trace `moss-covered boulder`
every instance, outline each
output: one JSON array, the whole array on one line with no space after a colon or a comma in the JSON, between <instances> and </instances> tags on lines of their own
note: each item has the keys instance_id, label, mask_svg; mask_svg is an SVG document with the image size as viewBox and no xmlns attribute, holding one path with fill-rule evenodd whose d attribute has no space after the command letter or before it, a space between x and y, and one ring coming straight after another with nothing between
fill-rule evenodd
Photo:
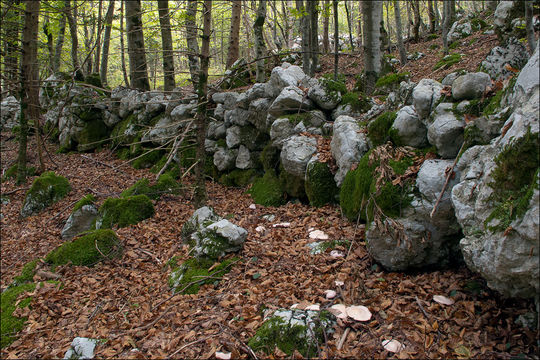
<instances>
[{"instance_id":1,"label":"moss-covered boulder","mask_svg":"<svg viewBox=\"0 0 540 360\"><path fill-rule=\"evenodd\" d=\"M220 278L231 270L232 263L237 262L236 258L227 259L220 263L215 263L214 260L203 258L191 258L182 263L180 266L176 266L176 261L172 261L171 264L173 268L169 277L169 285L175 293L188 294L196 294L202 285L207 284L218 284Z\"/></svg>"},{"instance_id":2,"label":"moss-covered boulder","mask_svg":"<svg viewBox=\"0 0 540 360\"><path fill-rule=\"evenodd\" d=\"M14 179L17 177L18 165L17 163L7 169L4 174L1 181L5 181L9 179ZM36 173L36 169L33 167L27 167L26 170L26 175L30 177L30 176L34 176Z\"/></svg>"},{"instance_id":3,"label":"moss-covered boulder","mask_svg":"<svg viewBox=\"0 0 540 360\"><path fill-rule=\"evenodd\" d=\"M76 134L76 139L78 143L77 148L78 152L84 152L92 150L98 148L107 142L109 138L110 131L101 119L93 119L85 123L83 129Z\"/></svg>"},{"instance_id":4,"label":"moss-covered boulder","mask_svg":"<svg viewBox=\"0 0 540 360\"><path fill-rule=\"evenodd\" d=\"M145 148L141 148L142 154L138 158L133 161L132 166L136 169L141 169L150 168L161 160L164 155L164 151L162 150L151 149Z\"/></svg>"},{"instance_id":5,"label":"moss-covered boulder","mask_svg":"<svg viewBox=\"0 0 540 360\"><path fill-rule=\"evenodd\" d=\"M371 141L372 145L375 146L381 145L385 143L390 140L391 136L390 130L397 116L397 112L385 112L369 123L368 128L368 137Z\"/></svg>"},{"instance_id":6,"label":"moss-covered boulder","mask_svg":"<svg viewBox=\"0 0 540 360\"><path fill-rule=\"evenodd\" d=\"M310 204L313 206L319 207L329 203L333 203L336 202L336 198L339 193L339 190L335 182L334 177L327 163L318 162L317 158L312 158L306 168L305 191Z\"/></svg>"},{"instance_id":7,"label":"moss-covered boulder","mask_svg":"<svg viewBox=\"0 0 540 360\"><path fill-rule=\"evenodd\" d=\"M108 198L102 205L99 210L100 217L96 222L96 228L101 229L112 228L112 226L124 227L135 224L154 215L155 211L151 200L145 195L136 195L123 198Z\"/></svg>"},{"instance_id":8,"label":"moss-covered boulder","mask_svg":"<svg viewBox=\"0 0 540 360\"><path fill-rule=\"evenodd\" d=\"M177 195L181 193L182 189L182 184L175 179L171 173L163 173L154 185L150 185L149 179L145 178L138 181L133 185L121 193L121 197L125 198L137 195L145 195L154 200L158 200L163 194L170 194Z\"/></svg>"},{"instance_id":9,"label":"moss-covered boulder","mask_svg":"<svg viewBox=\"0 0 540 360\"><path fill-rule=\"evenodd\" d=\"M27 217L37 213L63 198L70 192L71 188L69 182L65 177L56 175L54 172L50 171L44 173L39 177L35 179L31 187L26 194L21 212L22 217Z\"/></svg>"},{"instance_id":10,"label":"moss-covered boulder","mask_svg":"<svg viewBox=\"0 0 540 360\"><path fill-rule=\"evenodd\" d=\"M122 248L118 238L113 230L107 229L93 231L72 241L66 242L51 252L45 257L45 261L54 267L66 264L69 262L73 265L78 266L92 266L101 261L116 257L121 254Z\"/></svg>"},{"instance_id":11,"label":"moss-covered boulder","mask_svg":"<svg viewBox=\"0 0 540 360\"><path fill-rule=\"evenodd\" d=\"M305 184L304 177L297 176L293 175L286 171L282 167L279 177L281 188L289 197L298 199L302 200L306 199Z\"/></svg>"},{"instance_id":12,"label":"moss-covered boulder","mask_svg":"<svg viewBox=\"0 0 540 360\"><path fill-rule=\"evenodd\" d=\"M98 209L94 204L95 200L94 196L90 194L85 196L76 203L71 214L67 220L61 233L62 239L70 239L81 233L94 228L98 215Z\"/></svg>"},{"instance_id":13,"label":"moss-covered boulder","mask_svg":"<svg viewBox=\"0 0 540 360\"><path fill-rule=\"evenodd\" d=\"M258 172L254 169L243 170L239 169L235 169L229 173L224 174L219 178L219 182L226 186L239 187L244 187L252 183L256 179Z\"/></svg>"},{"instance_id":14,"label":"moss-covered boulder","mask_svg":"<svg viewBox=\"0 0 540 360\"><path fill-rule=\"evenodd\" d=\"M256 180L251 188L248 192L251 196L254 202L257 204L265 206L277 206L281 205L285 202L285 198L283 190L282 191L280 181L273 170L266 172L263 177Z\"/></svg>"},{"instance_id":15,"label":"moss-covered boulder","mask_svg":"<svg viewBox=\"0 0 540 360\"><path fill-rule=\"evenodd\" d=\"M335 316L326 310L318 312L316 311L292 310L280 309L275 312L272 317L265 321L253 337L249 340L248 345L255 351L262 351L268 355L273 353L276 347L290 356L297 350L301 354L306 357L312 357L318 355L318 349L324 344L326 339L334 332L334 327L336 323Z\"/></svg>"}]
</instances>

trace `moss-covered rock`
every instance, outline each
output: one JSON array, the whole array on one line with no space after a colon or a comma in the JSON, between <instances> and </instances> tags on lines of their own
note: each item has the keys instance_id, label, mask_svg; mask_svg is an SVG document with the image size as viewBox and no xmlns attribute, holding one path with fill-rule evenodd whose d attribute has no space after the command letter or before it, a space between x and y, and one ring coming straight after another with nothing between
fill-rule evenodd
<instances>
[{"instance_id":1,"label":"moss-covered rock","mask_svg":"<svg viewBox=\"0 0 540 360\"><path fill-rule=\"evenodd\" d=\"M279 175L279 178L281 189L291 197L298 199L303 200L307 199L305 188L305 181L303 177L299 177L291 174L286 171L281 167L281 171Z\"/></svg>"},{"instance_id":2,"label":"moss-covered rock","mask_svg":"<svg viewBox=\"0 0 540 360\"><path fill-rule=\"evenodd\" d=\"M107 229L92 231L72 241L66 242L51 252L45 257L45 261L54 267L66 264L70 261L72 265L79 266L92 266L101 261L113 258L121 254L122 248L118 238L113 230Z\"/></svg>"},{"instance_id":3,"label":"moss-covered rock","mask_svg":"<svg viewBox=\"0 0 540 360\"><path fill-rule=\"evenodd\" d=\"M83 206L88 205L92 205L95 203L96 199L93 194L88 194L84 196L76 203L75 204L73 208L72 212L74 212L82 208Z\"/></svg>"},{"instance_id":4,"label":"moss-covered rock","mask_svg":"<svg viewBox=\"0 0 540 360\"><path fill-rule=\"evenodd\" d=\"M109 135L109 130L106 126L101 119L97 119L85 123L83 130L78 133L77 138L78 143L77 148L78 151L83 152L91 150L98 148L102 145L108 141Z\"/></svg>"},{"instance_id":5,"label":"moss-covered rock","mask_svg":"<svg viewBox=\"0 0 540 360\"><path fill-rule=\"evenodd\" d=\"M129 145L131 143L136 139L137 133L137 115L131 114L117 124L116 124L111 133L111 139L113 146Z\"/></svg>"},{"instance_id":6,"label":"moss-covered rock","mask_svg":"<svg viewBox=\"0 0 540 360\"><path fill-rule=\"evenodd\" d=\"M451 67L451 66L460 62L462 58L461 54L455 53L454 54L450 54L445 56L439 61L435 64L434 69L434 70L438 70L440 68L446 69Z\"/></svg>"},{"instance_id":7,"label":"moss-covered rock","mask_svg":"<svg viewBox=\"0 0 540 360\"><path fill-rule=\"evenodd\" d=\"M70 192L71 188L68 180L62 176L57 176L54 172L50 171L44 173L39 177L35 179L31 187L26 194L23 206L21 210L21 216L26 217L35 214L63 198Z\"/></svg>"},{"instance_id":8,"label":"moss-covered rock","mask_svg":"<svg viewBox=\"0 0 540 360\"><path fill-rule=\"evenodd\" d=\"M408 81L410 73L406 72L403 73L391 73L386 75L379 78L375 84L375 88L379 90L377 91L387 92L391 91L399 87L399 84L403 81Z\"/></svg>"},{"instance_id":9,"label":"moss-covered rock","mask_svg":"<svg viewBox=\"0 0 540 360\"><path fill-rule=\"evenodd\" d=\"M243 170L239 169L235 169L229 173L223 175L219 178L219 182L226 186L240 187L244 187L252 183L256 178L258 176L258 172L254 169Z\"/></svg>"},{"instance_id":10,"label":"moss-covered rock","mask_svg":"<svg viewBox=\"0 0 540 360\"><path fill-rule=\"evenodd\" d=\"M249 340L248 344L254 351L262 351L268 354L272 354L276 347L288 355L292 355L295 349L306 357L312 357L317 355L319 347L323 344L330 334L334 332L333 328L336 322L334 315L325 310L318 312L314 311L292 310L281 309L276 311L272 317L263 323L254 336Z\"/></svg>"},{"instance_id":11,"label":"moss-covered rock","mask_svg":"<svg viewBox=\"0 0 540 360\"><path fill-rule=\"evenodd\" d=\"M90 85L101 88L103 87L99 73L92 73L88 75L85 78L84 82Z\"/></svg>"},{"instance_id":12,"label":"moss-covered rock","mask_svg":"<svg viewBox=\"0 0 540 360\"><path fill-rule=\"evenodd\" d=\"M181 174L180 168L179 167L177 163L173 161L170 161L165 170L165 172L167 172L171 174L174 178L178 178ZM150 172L157 174L164 167L167 162L168 158L168 154L166 154L150 168Z\"/></svg>"},{"instance_id":13,"label":"moss-covered rock","mask_svg":"<svg viewBox=\"0 0 540 360\"><path fill-rule=\"evenodd\" d=\"M263 177L258 179L254 181L253 185L248 192L251 196L255 203L265 206L277 206L282 205L285 201L284 193L282 191L279 178L276 175L274 171L267 171Z\"/></svg>"},{"instance_id":14,"label":"moss-covered rock","mask_svg":"<svg viewBox=\"0 0 540 360\"><path fill-rule=\"evenodd\" d=\"M265 172L272 171L276 172L279 168L280 162L280 149L272 145L272 143L268 143L264 148L261 153L260 157L260 161L262 165Z\"/></svg>"},{"instance_id":15,"label":"moss-covered rock","mask_svg":"<svg viewBox=\"0 0 540 360\"><path fill-rule=\"evenodd\" d=\"M215 284L219 283L219 279L231 270L231 265L238 260L237 258L227 259L222 262L217 264L211 259L203 259L192 258L187 260L178 267L174 266L169 277L169 285L175 293L188 294L196 294L202 285L207 284Z\"/></svg>"},{"instance_id":16,"label":"moss-covered rock","mask_svg":"<svg viewBox=\"0 0 540 360\"><path fill-rule=\"evenodd\" d=\"M33 276L35 275L36 268L38 261L38 259L36 259L31 261L24 265L21 271L20 275L14 277L13 285L17 286L27 282L31 282L33 280Z\"/></svg>"},{"instance_id":17,"label":"moss-covered rock","mask_svg":"<svg viewBox=\"0 0 540 360\"><path fill-rule=\"evenodd\" d=\"M96 223L96 228L110 228L114 225L120 227L124 227L135 224L154 215L155 211L151 200L145 195L136 195L123 198L107 198L99 210L100 217Z\"/></svg>"},{"instance_id":18,"label":"moss-covered rock","mask_svg":"<svg viewBox=\"0 0 540 360\"><path fill-rule=\"evenodd\" d=\"M164 151L162 150L150 149L146 148L142 148L142 155L133 161L132 166L136 169L141 169L150 168L161 160L164 155Z\"/></svg>"},{"instance_id":19,"label":"moss-covered rock","mask_svg":"<svg viewBox=\"0 0 540 360\"><path fill-rule=\"evenodd\" d=\"M319 207L329 203L334 203L336 200L336 196L340 193L334 179L334 176L330 170L328 164L316 161L310 161L306 168L305 191L310 204L313 206Z\"/></svg>"},{"instance_id":20,"label":"moss-covered rock","mask_svg":"<svg viewBox=\"0 0 540 360\"><path fill-rule=\"evenodd\" d=\"M121 197L126 198L131 196L140 195L145 195L154 200L158 200L163 194L171 194L176 195L180 194L182 189L182 185L178 181L173 178L172 174L168 173L164 173L159 177L157 181L154 185L150 185L150 181L146 178L141 179L133 185L121 193Z\"/></svg>"},{"instance_id":21,"label":"moss-covered rock","mask_svg":"<svg viewBox=\"0 0 540 360\"><path fill-rule=\"evenodd\" d=\"M341 104L344 105L350 105L352 110L355 112L363 113L367 112L371 109L372 105L370 98L366 96L361 92L349 92L342 95L342 99Z\"/></svg>"},{"instance_id":22,"label":"moss-covered rock","mask_svg":"<svg viewBox=\"0 0 540 360\"><path fill-rule=\"evenodd\" d=\"M17 176L18 166L18 162L7 169L2 178L2 181L5 181L9 179L15 179ZM35 167L27 167L26 170L26 175L30 177L36 175L36 171Z\"/></svg>"},{"instance_id":23,"label":"moss-covered rock","mask_svg":"<svg viewBox=\"0 0 540 360\"><path fill-rule=\"evenodd\" d=\"M26 292L30 292L34 290L36 285L33 283L24 283L7 289L1 293L0 298L1 319L0 324L1 331L0 332L0 348L5 348L16 339L16 334L23 329L25 323L27 318L14 317L13 312L18 308L23 308L29 305L32 298L28 297L17 304L17 301L20 295Z\"/></svg>"},{"instance_id":24,"label":"moss-covered rock","mask_svg":"<svg viewBox=\"0 0 540 360\"><path fill-rule=\"evenodd\" d=\"M397 116L397 112L385 112L369 123L368 128L368 136L374 146L382 145L387 142L391 138L390 129L393 123Z\"/></svg>"}]
</instances>

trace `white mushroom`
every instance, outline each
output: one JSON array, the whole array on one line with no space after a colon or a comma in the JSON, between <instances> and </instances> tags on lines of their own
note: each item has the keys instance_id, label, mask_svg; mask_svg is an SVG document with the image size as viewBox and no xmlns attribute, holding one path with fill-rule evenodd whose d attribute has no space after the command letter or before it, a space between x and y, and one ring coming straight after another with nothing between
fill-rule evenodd
<instances>
[{"instance_id":1,"label":"white mushroom","mask_svg":"<svg viewBox=\"0 0 540 360\"><path fill-rule=\"evenodd\" d=\"M370 320L372 315L368 308L364 306L349 306L346 311L348 316L357 321L366 321Z\"/></svg>"}]
</instances>

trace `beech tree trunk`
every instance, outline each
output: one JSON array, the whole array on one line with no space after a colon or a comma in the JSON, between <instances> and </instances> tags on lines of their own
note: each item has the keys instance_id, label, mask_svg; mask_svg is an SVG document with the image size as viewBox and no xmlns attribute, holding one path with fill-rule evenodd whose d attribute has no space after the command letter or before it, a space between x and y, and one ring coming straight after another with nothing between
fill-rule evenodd
<instances>
[{"instance_id":1,"label":"beech tree trunk","mask_svg":"<svg viewBox=\"0 0 540 360\"><path fill-rule=\"evenodd\" d=\"M102 48L101 64L100 71L100 78L103 85L107 85L107 71L109 52L110 39L114 12L115 2L114 0L110 0L108 9L106 14L104 23L105 29Z\"/></svg>"},{"instance_id":2,"label":"beech tree trunk","mask_svg":"<svg viewBox=\"0 0 540 360\"><path fill-rule=\"evenodd\" d=\"M413 30L413 37L415 42L419 42L419 32L421 20L420 19L420 3L416 1L412 1L411 4L413 12L414 17Z\"/></svg>"},{"instance_id":3,"label":"beech tree trunk","mask_svg":"<svg viewBox=\"0 0 540 360\"><path fill-rule=\"evenodd\" d=\"M126 8L126 25L128 44L128 50L130 69L130 81L133 88L145 91L149 91L150 87L147 70L147 65L141 16L141 4L140 0L124 0Z\"/></svg>"},{"instance_id":4,"label":"beech tree trunk","mask_svg":"<svg viewBox=\"0 0 540 360\"><path fill-rule=\"evenodd\" d=\"M72 45L71 50L72 63L73 71L75 75L75 79L80 81L84 80L84 74L80 65L78 58L78 40L77 29L73 13L75 12L72 9L70 0L65 0L65 5L64 9L65 11L65 15L69 25Z\"/></svg>"},{"instance_id":5,"label":"beech tree trunk","mask_svg":"<svg viewBox=\"0 0 540 360\"><path fill-rule=\"evenodd\" d=\"M309 71L308 75L312 77L314 76L319 62L319 52L318 29L318 0L307 1L308 11L309 29L310 43L309 41L310 62Z\"/></svg>"},{"instance_id":6,"label":"beech tree trunk","mask_svg":"<svg viewBox=\"0 0 540 360\"><path fill-rule=\"evenodd\" d=\"M369 1L365 0L362 3L363 7L365 40L364 49L365 82L364 86L366 94L370 94L373 92L375 83L379 75L381 68L381 49L380 51L381 39L380 28L382 12L382 0Z\"/></svg>"},{"instance_id":7,"label":"beech tree trunk","mask_svg":"<svg viewBox=\"0 0 540 360\"><path fill-rule=\"evenodd\" d=\"M328 54L330 50L329 39L329 20L330 12L329 7L330 5L329 0L324 0L323 21L323 53Z\"/></svg>"},{"instance_id":8,"label":"beech tree trunk","mask_svg":"<svg viewBox=\"0 0 540 360\"><path fill-rule=\"evenodd\" d=\"M173 91L176 86L175 81L174 56L169 12L168 5L168 0L158 0L158 8L162 41L163 62L164 78L164 91Z\"/></svg>"},{"instance_id":9,"label":"beech tree trunk","mask_svg":"<svg viewBox=\"0 0 540 360\"><path fill-rule=\"evenodd\" d=\"M253 26L255 38L256 59L257 57L256 66L256 82L261 83L265 82L265 74L264 59L261 59L264 57L266 48L264 39L263 28L266 16L266 0L259 0L259 3L256 14L256 18Z\"/></svg>"},{"instance_id":10,"label":"beech tree trunk","mask_svg":"<svg viewBox=\"0 0 540 360\"><path fill-rule=\"evenodd\" d=\"M199 68L199 48L197 38L196 18L197 12L197 0L188 0L186 11L186 18L185 22L186 30L186 39L188 51L188 59L190 72L193 85L195 86L198 84Z\"/></svg>"},{"instance_id":11,"label":"beech tree trunk","mask_svg":"<svg viewBox=\"0 0 540 360\"><path fill-rule=\"evenodd\" d=\"M436 21L435 14L433 6L433 0L428 0L428 9L429 29L430 34L435 33L436 29Z\"/></svg>"},{"instance_id":12,"label":"beech tree trunk","mask_svg":"<svg viewBox=\"0 0 540 360\"><path fill-rule=\"evenodd\" d=\"M525 10L526 30L526 34L529 47L530 54L534 53L536 46L536 42L533 24L533 4L531 0L525 0Z\"/></svg>"},{"instance_id":13,"label":"beech tree trunk","mask_svg":"<svg viewBox=\"0 0 540 360\"><path fill-rule=\"evenodd\" d=\"M47 47L49 56L50 70L52 71L53 66L54 52L54 46L53 35L51 29L50 21L49 16L48 14L45 14L45 20L42 28L45 35L47 39Z\"/></svg>"},{"instance_id":14,"label":"beech tree trunk","mask_svg":"<svg viewBox=\"0 0 540 360\"><path fill-rule=\"evenodd\" d=\"M94 51L95 51L94 60L94 64L93 68L95 73L99 72L100 61L100 57L101 53L100 51L102 39L103 25L102 11L103 5L103 0L99 0L98 7L98 16L97 33Z\"/></svg>"},{"instance_id":15,"label":"beech tree trunk","mask_svg":"<svg viewBox=\"0 0 540 360\"><path fill-rule=\"evenodd\" d=\"M339 24L338 19L339 21L338 4L338 0L333 0L334 27L334 80L337 81L338 79L339 57Z\"/></svg>"},{"instance_id":16,"label":"beech tree trunk","mask_svg":"<svg viewBox=\"0 0 540 360\"><path fill-rule=\"evenodd\" d=\"M66 21L66 17L64 11L59 15L61 16L59 24L59 31L55 46L55 53L53 58L52 65L53 73L57 73L59 71L62 51L65 35Z\"/></svg>"},{"instance_id":17,"label":"beech tree trunk","mask_svg":"<svg viewBox=\"0 0 540 360\"><path fill-rule=\"evenodd\" d=\"M229 46L226 65L226 68L230 68L239 57L239 39L242 4L241 0L232 0L232 13L230 34L229 41Z\"/></svg>"},{"instance_id":18,"label":"beech tree trunk","mask_svg":"<svg viewBox=\"0 0 540 360\"><path fill-rule=\"evenodd\" d=\"M354 51L354 45L352 35L352 24L350 12L347 0L344 1L344 2L346 14L348 29L349 33L349 37L351 49L351 51Z\"/></svg>"},{"instance_id":19,"label":"beech tree trunk","mask_svg":"<svg viewBox=\"0 0 540 360\"><path fill-rule=\"evenodd\" d=\"M17 179L18 184L24 183L26 179L27 147L28 125L28 121L38 121L40 113L39 102L39 85L37 55L39 16L40 1L25 1L23 38L22 39L21 89L21 112L19 124L20 125Z\"/></svg>"},{"instance_id":20,"label":"beech tree trunk","mask_svg":"<svg viewBox=\"0 0 540 360\"><path fill-rule=\"evenodd\" d=\"M394 11L395 15L396 31L397 43L400 59L401 67L407 63L407 53L404 44L402 35L402 29L400 9L400 1L394 0Z\"/></svg>"},{"instance_id":21,"label":"beech tree trunk","mask_svg":"<svg viewBox=\"0 0 540 360\"><path fill-rule=\"evenodd\" d=\"M121 55L121 59L122 69L124 80L126 87L130 87L130 84L127 72L125 57L124 35L124 29L123 25L124 21L124 2L125 1L121 0L120 14L121 12L120 19L120 33Z\"/></svg>"},{"instance_id":22,"label":"beech tree trunk","mask_svg":"<svg viewBox=\"0 0 540 360\"><path fill-rule=\"evenodd\" d=\"M10 0L5 2L5 8L2 13L2 24L0 28L2 32L2 39L4 50L4 66L2 75L2 97L5 94L11 95L17 97L20 95L20 89L18 92L20 81L18 60L20 35L19 26L21 15L15 9L20 4L20 0Z\"/></svg>"},{"instance_id":23,"label":"beech tree trunk","mask_svg":"<svg viewBox=\"0 0 540 360\"><path fill-rule=\"evenodd\" d=\"M450 3L449 1L445 1L444 3L443 1L443 10L442 31L443 52L445 55L449 53L448 45L448 41L447 37L450 27L451 22L450 7Z\"/></svg>"},{"instance_id":24,"label":"beech tree trunk","mask_svg":"<svg viewBox=\"0 0 540 360\"><path fill-rule=\"evenodd\" d=\"M205 182L205 160L206 156L204 143L205 143L207 115L207 85L210 50L209 52L211 29L211 14L212 0L205 0L203 6L203 24L202 47L200 56L201 62L197 86L198 103L196 120L197 136L197 146L196 151L197 163L195 167L195 175L196 181L194 197L195 206L198 208L206 204L207 196Z\"/></svg>"}]
</instances>

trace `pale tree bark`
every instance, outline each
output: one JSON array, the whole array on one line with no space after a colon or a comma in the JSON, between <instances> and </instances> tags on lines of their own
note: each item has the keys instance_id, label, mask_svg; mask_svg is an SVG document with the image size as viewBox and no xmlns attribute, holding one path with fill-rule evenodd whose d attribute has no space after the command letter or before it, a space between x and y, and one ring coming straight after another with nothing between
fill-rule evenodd
<instances>
[{"instance_id":1,"label":"pale tree bark","mask_svg":"<svg viewBox=\"0 0 540 360\"><path fill-rule=\"evenodd\" d=\"M71 49L72 65L75 79L80 80L84 80L84 74L80 65L78 58L78 40L77 29L74 14L76 10L72 9L70 0L65 0L64 12L70 29L71 41L72 46Z\"/></svg>"},{"instance_id":2,"label":"pale tree bark","mask_svg":"<svg viewBox=\"0 0 540 360\"><path fill-rule=\"evenodd\" d=\"M533 24L533 4L531 0L525 0L525 10L526 30L526 34L529 47L529 50L531 54L535 51L536 45L534 29Z\"/></svg>"},{"instance_id":3,"label":"pale tree bark","mask_svg":"<svg viewBox=\"0 0 540 360\"><path fill-rule=\"evenodd\" d=\"M434 0L433 6L434 10L435 18L435 30L438 31L441 27L441 15L440 13L438 4L438 0Z\"/></svg>"},{"instance_id":4,"label":"pale tree bark","mask_svg":"<svg viewBox=\"0 0 540 360\"><path fill-rule=\"evenodd\" d=\"M107 85L107 71L109 52L110 41L115 2L114 0L110 0L104 23L105 30L104 35L102 49L101 63L100 72L100 78L103 85Z\"/></svg>"},{"instance_id":5,"label":"pale tree bark","mask_svg":"<svg viewBox=\"0 0 540 360\"><path fill-rule=\"evenodd\" d=\"M19 144L17 175L17 183L24 183L26 179L27 149L28 121L39 122L40 111L39 102L39 85L37 55L39 17L40 1L25 1L24 22L22 45L21 86L21 112L19 124L20 125Z\"/></svg>"},{"instance_id":6,"label":"pale tree bark","mask_svg":"<svg viewBox=\"0 0 540 360\"><path fill-rule=\"evenodd\" d=\"M103 22L102 13L103 4L103 0L99 0L98 5L98 16L97 33L94 51L95 51L94 58L94 64L93 68L95 72L99 72L100 61L100 57L101 53L100 50L102 43Z\"/></svg>"},{"instance_id":7,"label":"pale tree bark","mask_svg":"<svg viewBox=\"0 0 540 360\"><path fill-rule=\"evenodd\" d=\"M443 9L442 30L443 54L444 52L445 56L449 52L448 45L448 41L447 37L450 27L451 22L450 9L450 3L449 1L445 1L444 3L443 1Z\"/></svg>"},{"instance_id":8,"label":"pale tree bark","mask_svg":"<svg viewBox=\"0 0 540 360\"><path fill-rule=\"evenodd\" d=\"M329 39L329 20L330 12L329 10L330 4L329 0L324 0L323 24L323 53L328 54L330 50Z\"/></svg>"},{"instance_id":9,"label":"pale tree bark","mask_svg":"<svg viewBox=\"0 0 540 360\"><path fill-rule=\"evenodd\" d=\"M262 59L265 55L266 50L263 31L263 26L265 21L266 15L266 0L259 0L259 3L256 14L256 18L253 26L255 38L256 59L257 57L256 66L256 82L261 83L265 82L265 72L264 59Z\"/></svg>"},{"instance_id":10,"label":"pale tree bark","mask_svg":"<svg viewBox=\"0 0 540 360\"><path fill-rule=\"evenodd\" d=\"M436 21L435 14L433 6L433 0L428 0L428 10L429 32L431 33L435 33L436 29Z\"/></svg>"},{"instance_id":11,"label":"pale tree bark","mask_svg":"<svg viewBox=\"0 0 540 360\"><path fill-rule=\"evenodd\" d=\"M126 87L130 87L129 77L128 77L125 58L124 32L124 1L120 0L121 4L120 11L120 38L121 56L122 74L123 72L124 82L126 86Z\"/></svg>"},{"instance_id":12,"label":"pale tree bark","mask_svg":"<svg viewBox=\"0 0 540 360\"><path fill-rule=\"evenodd\" d=\"M174 55L169 12L168 5L168 0L158 0L158 8L162 41L163 60L164 80L164 91L172 91L176 87L175 80Z\"/></svg>"},{"instance_id":13,"label":"pale tree bark","mask_svg":"<svg viewBox=\"0 0 540 360\"><path fill-rule=\"evenodd\" d=\"M188 59L191 78L194 86L198 83L199 65L199 48L197 38L196 18L197 14L197 0L188 0L186 11L186 18L185 22L186 30L186 38L188 53Z\"/></svg>"},{"instance_id":14,"label":"pale tree bark","mask_svg":"<svg viewBox=\"0 0 540 360\"><path fill-rule=\"evenodd\" d=\"M59 70L62 51L65 35L66 21L66 17L63 11L60 15L59 27L59 31L55 46L55 53L53 59L52 65L53 73L57 73Z\"/></svg>"},{"instance_id":15,"label":"pale tree bark","mask_svg":"<svg viewBox=\"0 0 540 360\"><path fill-rule=\"evenodd\" d=\"M299 22L299 27L298 31L302 38L302 43L301 41L302 49L302 64L303 70L307 75L310 70L310 60L311 62L309 51L310 53L310 34L309 30L310 24L307 15L306 7L304 5L304 0L296 0L296 9L300 15Z\"/></svg>"},{"instance_id":16,"label":"pale tree bark","mask_svg":"<svg viewBox=\"0 0 540 360\"><path fill-rule=\"evenodd\" d=\"M347 0L344 1L344 2L346 14L348 29L349 33L349 37L351 49L351 51L354 51L354 45L352 35L352 24L350 12Z\"/></svg>"},{"instance_id":17,"label":"pale tree bark","mask_svg":"<svg viewBox=\"0 0 540 360\"><path fill-rule=\"evenodd\" d=\"M196 152L197 162L195 166L195 176L196 180L194 198L196 209L206 204L207 196L205 181L205 160L206 156L204 143L205 142L207 115L207 104L208 100L207 87L209 60L210 50L209 52L211 29L211 16L212 0L205 0L203 6L203 26L202 45L200 57L201 60L197 86L198 103L196 120L197 134L197 145Z\"/></svg>"},{"instance_id":18,"label":"pale tree bark","mask_svg":"<svg viewBox=\"0 0 540 360\"><path fill-rule=\"evenodd\" d=\"M336 81L338 80L339 58L339 43L338 39L339 35L339 21L338 4L338 0L333 0L333 4L334 26L334 80Z\"/></svg>"},{"instance_id":19,"label":"pale tree bark","mask_svg":"<svg viewBox=\"0 0 540 360\"><path fill-rule=\"evenodd\" d=\"M419 37L420 21L421 23L420 16L420 3L417 1L412 1L411 4L413 12L414 19L413 28L413 38L415 42L419 42Z\"/></svg>"},{"instance_id":20,"label":"pale tree bark","mask_svg":"<svg viewBox=\"0 0 540 360\"><path fill-rule=\"evenodd\" d=\"M318 0L307 1L308 7L309 24L310 48L309 47L310 55L310 64L309 71L308 75L312 77L314 76L318 66L319 62L319 52L318 29Z\"/></svg>"},{"instance_id":21,"label":"pale tree bark","mask_svg":"<svg viewBox=\"0 0 540 360\"><path fill-rule=\"evenodd\" d=\"M407 53L404 44L403 39L401 19L400 2L399 0L393 0L394 4L394 10L396 27L396 31L397 43L400 59L401 67L407 63Z\"/></svg>"},{"instance_id":22,"label":"pale tree bark","mask_svg":"<svg viewBox=\"0 0 540 360\"><path fill-rule=\"evenodd\" d=\"M364 87L366 94L370 94L373 92L375 83L379 75L381 68L381 51L380 47L381 41L380 36L380 28L382 12L382 0L371 1L365 0L363 2L362 0L364 20L364 29L365 39L364 50L365 82Z\"/></svg>"},{"instance_id":23,"label":"pale tree bark","mask_svg":"<svg viewBox=\"0 0 540 360\"><path fill-rule=\"evenodd\" d=\"M128 50L130 69L130 81L133 88L145 91L150 90L150 87L147 70L147 65L141 16L141 4L140 0L124 0L126 8L126 25L128 44Z\"/></svg>"},{"instance_id":24,"label":"pale tree bark","mask_svg":"<svg viewBox=\"0 0 540 360\"><path fill-rule=\"evenodd\" d=\"M242 4L241 0L232 0L232 13L228 52L226 64L226 68L230 68L239 57L239 43L241 12L242 8Z\"/></svg>"}]
</instances>

